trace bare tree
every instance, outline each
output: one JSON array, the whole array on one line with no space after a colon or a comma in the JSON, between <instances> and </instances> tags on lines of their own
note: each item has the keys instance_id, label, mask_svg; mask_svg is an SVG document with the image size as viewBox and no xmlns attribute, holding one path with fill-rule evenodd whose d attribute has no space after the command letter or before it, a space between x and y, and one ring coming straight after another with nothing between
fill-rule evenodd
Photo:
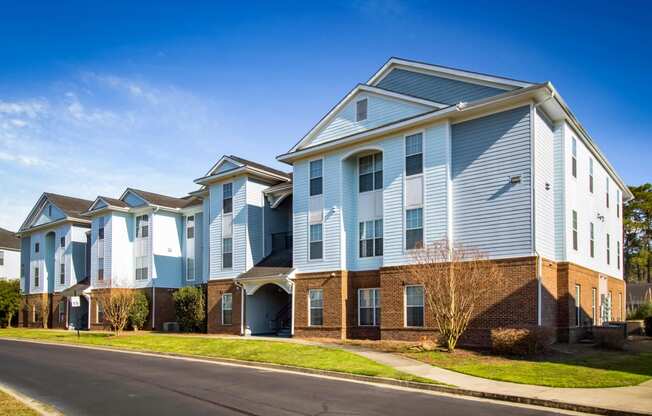
<instances>
[{"instance_id":1,"label":"bare tree","mask_svg":"<svg viewBox=\"0 0 652 416\"><path fill-rule=\"evenodd\" d=\"M35 309L39 312L41 322L44 329L48 329L49 314L50 310L50 306L49 297L46 295L35 299L34 304Z\"/></svg>"},{"instance_id":2,"label":"bare tree","mask_svg":"<svg viewBox=\"0 0 652 416\"><path fill-rule=\"evenodd\" d=\"M503 277L500 269L495 262L489 260L481 251L459 245L450 245L447 240L441 240L414 252L412 265L407 268L410 279L423 285L425 297L430 314L440 334L442 340L449 352L453 352L459 339L466 330L480 303L492 288L496 288L501 285Z\"/></svg>"},{"instance_id":3,"label":"bare tree","mask_svg":"<svg viewBox=\"0 0 652 416\"><path fill-rule=\"evenodd\" d=\"M118 335L124 330L129 320L129 315L135 300L135 291L123 288L114 288L104 290L96 294L96 300L102 308L104 312L104 319Z\"/></svg>"}]
</instances>

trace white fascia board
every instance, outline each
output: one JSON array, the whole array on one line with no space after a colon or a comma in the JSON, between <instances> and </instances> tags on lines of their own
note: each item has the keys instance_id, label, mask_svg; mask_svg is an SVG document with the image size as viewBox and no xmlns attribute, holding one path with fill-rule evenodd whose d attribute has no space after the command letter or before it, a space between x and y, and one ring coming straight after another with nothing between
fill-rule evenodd
<instances>
[{"instance_id":1,"label":"white fascia board","mask_svg":"<svg viewBox=\"0 0 652 416\"><path fill-rule=\"evenodd\" d=\"M234 169L217 174L203 177L194 180L194 183L206 186L211 183L222 180L246 174L267 180L280 181L289 182L289 178L285 176L279 175L272 172L265 171L251 166L244 166L239 168Z\"/></svg>"},{"instance_id":2,"label":"white fascia board","mask_svg":"<svg viewBox=\"0 0 652 416\"><path fill-rule=\"evenodd\" d=\"M44 205L44 202L47 198L45 194L46 193L42 193L23 223L22 224L18 231L22 231L30 227L29 225L33 219L42 209Z\"/></svg>"},{"instance_id":3,"label":"white fascia board","mask_svg":"<svg viewBox=\"0 0 652 416\"><path fill-rule=\"evenodd\" d=\"M538 84L530 87L506 92L497 96L482 99L454 106L412 117L408 119L377 128L369 130L300 150L277 156L279 161L291 164L295 160L301 159L317 153L322 153L340 147L380 137L391 133L409 128L413 128L419 125L462 115L464 116L488 110L497 106L508 105L515 102L530 99L539 92L547 88L547 84Z\"/></svg>"},{"instance_id":4,"label":"white fascia board","mask_svg":"<svg viewBox=\"0 0 652 416\"><path fill-rule=\"evenodd\" d=\"M299 149L313 138L315 134L319 131L344 107L360 92L368 92L382 96L410 102L428 106L434 109L446 107L448 105L419 98L386 90L373 86L363 84L359 84L354 88L330 110L326 114L299 142L292 147L288 153L294 152Z\"/></svg>"},{"instance_id":5,"label":"white fascia board","mask_svg":"<svg viewBox=\"0 0 652 416\"><path fill-rule=\"evenodd\" d=\"M398 58L391 58L368 80L367 84L374 85L378 83L394 68L400 68L409 70L458 80L483 85L504 89L525 88L537 84L516 80L468 71L429 64L405 60Z\"/></svg>"},{"instance_id":6,"label":"white fascia board","mask_svg":"<svg viewBox=\"0 0 652 416\"><path fill-rule=\"evenodd\" d=\"M242 163L232 159L226 155L223 155L207 172L204 176L205 177L211 176L215 170L221 166L225 161L227 161L236 165L237 166L241 167L245 166Z\"/></svg>"},{"instance_id":7,"label":"white fascia board","mask_svg":"<svg viewBox=\"0 0 652 416\"><path fill-rule=\"evenodd\" d=\"M40 231L61 225L66 223L79 224L89 224L90 226L91 221L89 220L77 218L68 217L64 217L64 218L51 222L44 224L39 225L25 230L21 230L15 234L22 238L23 235L30 234L37 231Z\"/></svg>"}]
</instances>

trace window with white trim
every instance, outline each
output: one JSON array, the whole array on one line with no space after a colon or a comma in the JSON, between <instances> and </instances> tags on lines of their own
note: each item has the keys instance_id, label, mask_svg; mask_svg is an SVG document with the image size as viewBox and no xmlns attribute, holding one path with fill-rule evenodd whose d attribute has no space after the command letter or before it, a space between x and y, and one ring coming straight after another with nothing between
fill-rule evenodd
<instances>
[{"instance_id":1,"label":"window with white trim","mask_svg":"<svg viewBox=\"0 0 652 416\"><path fill-rule=\"evenodd\" d=\"M374 154L360 157L358 160L359 180L359 193L375 190L383 189L383 157L381 152Z\"/></svg>"},{"instance_id":2,"label":"window with white trim","mask_svg":"<svg viewBox=\"0 0 652 416\"><path fill-rule=\"evenodd\" d=\"M102 281L104 280L104 257L102 256L103 257L98 257L98 258L97 265L98 263L97 269L98 267L97 274L97 280L101 282Z\"/></svg>"},{"instance_id":3,"label":"window with white trim","mask_svg":"<svg viewBox=\"0 0 652 416\"><path fill-rule=\"evenodd\" d=\"M606 262L608 266L610 263L610 235L608 232L606 235Z\"/></svg>"},{"instance_id":4,"label":"window with white trim","mask_svg":"<svg viewBox=\"0 0 652 416\"><path fill-rule=\"evenodd\" d=\"M147 280L149 277L149 261L150 257L149 236L149 214L145 214L136 217L136 245L135 268L135 280Z\"/></svg>"},{"instance_id":5,"label":"window with white trim","mask_svg":"<svg viewBox=\"0 0 652 416\"><path fill-rule=\"evenodd\" d=\"M60 285L64 285L65 283L65 263L60 263L60 273L59 277L60 277L59 281Z\"/></svg>"},{"instance_id":6,"label":"window with white trim","mask_svg":"<svg viewBox=\"0 0 652 416\"><path fill-rule=\"evenodd\" d=\"M193 281L195 278L195 259L193 258L187 258L186 261L186 280L189 281Z\"/></svg>"},{"instance_id":7,"label":"window with white trim","mask_svg":"<svg viewBox=\"0 0 652 416\"><path fill-rule=\"evenodd\" d=\"M594 174L593 159L591 158L589 158L589 192L592 193L593 193L594 189Z\"/></svg>"},{"instance_id":8,"label":"window with white trim","mask_svg":"<svg viewBox=\"0 0 652 416\"><path fill-rule=\"evenodd\" d=\"M621 197L621 194L620 189L617 189L616 192L616 214L617 218L620 218Z\"/></svg>"},{"instance_id":9,"label":"window with white trim","mask_svg":"<svg viewBox=\"0 0 652 416\"><path fill-rule=\"evenodd\" d=\"M99 225L98 232L98 238L99 240L103 240L105 236L105 228L104 230L105 224L105 219L104 217L100 217L98 220Z\"/></svg>"},{"instance_id":10,"label":"window with white trim","mask_svg":"<svg viewBox=\"0 0 652 416\"><path fill-rule=\"evenodd\" d=\"M65 248L66 244L66 238L67 237L64 236L60 237L60 246L61 248Z\"/></svg>"},{"instance_id":11,"label":"window with white trim","mask_svg":"<svg viewBox=\"0 0 652 416\"><path fill-rule=\"evenodd\" d=\"M66 302L64 301L60 301L58 305L58 322L61 323L65 323L66 309Z\"/></svg>"},{"instance_id":12,"label":"window with white trim","mask_svg":"<svg viewBox=\"0 0 652 416\"><path fill-rule=\"evenodd\" d=\"M232 293L224 293L222 296L222 300L221 304L222 308L222 325L232 325L232 297Z\"/></svg>"},{"instance_id":13,"label":"window with white trim","mask_svg":"<svg viewBox=\"0 0 652 416\"><path fill-rule=\"evenodd\" d=\"M594 230L594 224L592 221L590 224L590 257L593 258L594 258L595 254L595 249Z\"/></svg>"},{"instance_id":14,"label":"window with white trim","mask_svg":"<svg viewBox=\"0 0 652 416\"><path fill-rule=\"evenodd\" d=\"M581 286L577 283L575 286L575 299L574 297L575 305L575 326L580 326L581 324Z\"/></svg>"},{"instance_id":15,"label":"window with white trim","mask_svg":"<svg viewBox=\"0 0 652 416\"><path fill-rule=\"evenodd\" d=\"M572 176L577 179L577 141L575 137L573 137L572 139L572 143L571 170Z\"/></svg>"},{"instance_id":16,"label":"window with white trim","mask_svg":"<svg viewBox=\"0 0 652 416\"><path fill-rule=\"evenodd\" d=\"M314 160L310 162L310 196L322 195L323 191L323 162L320 158L319 160Z\"/></svg>"},{"instance_id":17,"label":"window with white trim","mask_svg":"<svg viewBox=\"0 0 652 416\"><path fill-rule=\"evenodd\" d=\"M620 270L621 264L621 248L620 241L617 241L617 269Z\"/></svg>"},{"instance_id":18,"label":"window with white trim","mask_svg":"<svg viewBox=\"0 0 652 416\"><path fill-rule=\"evenodd\" d=\"M422 248L423 246L423 208L407 209L406 212L406 224L405 231L406 249L408 250Z\"/></svg>"},{"instance_id":19,"label":"window with white trim","mask_svg":"<svg viewBox=\"0 0 652 416\"><path fill-rule=\"evenodd\" d=\"M40 249L40 243L36 242L34 246L34 251L35 253L39 253Z\"/></svg>"},{"instance_id":20,"label":"window with white trim","mask_svg":"<svg viewBox=\"0 0 652 416\"><path fill-rule=\"evenodd\" d=\"M408 327L424 327L424 315L425 311L424 306L424 286L405 286L405 325Z\"/></svg>"},{"instance_id":21,"label":"window with white trim","mask_svg":"<svg viewBox=\"0 0 652 416\"><path fill-rule=\"evenodd\" d=\"M578 249L578 226L577 211L573 210L572 211L572 238L573 248L576 252Z\"/></svg>"},{"instance_id":22,"label":"window with white trim","mask_svg":"<svg viewBox=\"0 0 652 416\"><path fill-rule=\"evenodd\" d=\"M196 273L195 264L195 216L191 215L186 217L186 239L185 243L186 259L186 281L194 281Z\"/></svg>"},{"instance_id":23,"label":"window with white trim","mask_svg":"<svg viewBox=\"0 0 652 416\"><path fill-rule=\"evenodd\" d=\"M606 200L606 208L609 208L610 204L609 200L610 200L609 196L610 190L610 184L609 177L606 177L606 194L605 192Z\"/></svg>"},{"instance_id":24,"label":"window with white trim","mask_svg":"<svg viewBox=\"0 0 652 416\"><path fill-rule=\"evenodd\" d=\"M423 171L423 133L417 133L412 135L406 136L405 141L405 170L406 176L421 174Z\"/></svg>"},{"instance_id":25,"label":"window with white trim","mask_svg":"<svg viewBox=\"0 0 652 416\"><path fill-rule=\"evenodd\" d=\"M188 216L186 222L186 238L189 240L195 239L194 238L195 225L194 216Z\"/></svg>"},{"instance_id":26,"label":"window with white trim","mask_svg":"<svg viewBox=\"0 0 652 416\"><path fill-rule=\"evenodd\" d=\"M98 302L97 304L96 302L96 323L100 324L104 322L105 318L105 311L104 307L102 303Z\"/></svg>"},{"instance_id":27,"label":"window with white trim","mask_svg":"<svg viewBox=\"0 0 652 416\"><path fill-rule=\"evenodd\" d=\"M309 307L309 326L323 326L323 289L309 289L308 293Z\"/></svg>"},{"instance_id":28,"label":"window with white trim","mask_svg":"<svg viewBox=\"0 0 652 416\"><path fill-rule=\"evenodd\" d=\"M367 119L368 114L368 100L369 99L366 98L356 101L356 121L362 121Z\"/></svg>"},{"instance_id":29,"label":"window with white trim","mask_svg":"<svg viewBox=\"0 0 652 416\"><path fill-rule=\"evenodd\" d=\"M597 323L597 294L597 290L596 288L592 288L592 300L591 298L592 303L591 316L592 321L592 325L596 325Z\"/></svg>"},{"instance_id":30,"label":"window with white trim","mask_svg":"<svg viewBox=\"0 0 652 416\"><path fill-rule=\"evenodd\" d=\"M223 242L222 247L222 269L231 269L233 266L233 255L232 238L224 238L222 242Z\"/></svg>"},{"instance_id":31,"label":"window with white trim","mask_svg":"<svg viewBox=\"0 0 652 416\"><path fill-rule=\"evenodd\" d=\"M40 283L40 270L38 266L34 268L34 285L35 287L39 287Z\"/></svg>"},{"instance_id":32,"label":"window with white trim","mask_svg":"<svg viewBox=\"0 0 652 416\"><path fill-rule=\"evenodd\" d=\"M383 256L383 220L376 220L364 221L359 223L359 257L368 257Z\"/></svg>"},{"instance_id":33,"label":"window with white trim","mask_svg":"<svg viewBox=\"0 0 652 416\"><path fill-rule=\"evenodd\" d=\"M358 289L358 317L359 319L358 326L380 326L380 314L381 310L380 299L380 288L366 288L364 289Z\"/></svg>"},{"instance_id":34,"label":"window with white trim","mask_svg":"<svg viewBox=\"0 0 652 416\"><path fill-rule=\"evenodd\" d=\"M223 214L227 214L232 213L233 209L233 190L232 183L227 183L222 185L223 197Z\"/></svg>"},{"instance_id":35,"label":"window with white trim","mask_svg":"<svg viewBox=\"0 0 652 416\"><path fill-rule=\"evenodd\" d=\"M309 243L309 256L310 260L317 260L323 258L323 224L319 223L320 224L310 224L309 235L310 240Z\"/></svg>"}]
</instances>

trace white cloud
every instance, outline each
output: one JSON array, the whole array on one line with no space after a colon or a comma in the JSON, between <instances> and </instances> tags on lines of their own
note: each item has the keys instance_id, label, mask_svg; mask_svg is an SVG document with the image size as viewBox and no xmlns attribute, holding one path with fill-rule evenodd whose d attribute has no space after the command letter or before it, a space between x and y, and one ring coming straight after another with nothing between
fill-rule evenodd
<instances>
[{"instance_id":1,"label":"white cloud","mask_svg":"<svg viewBox=\"0 0 652 416\"><path fill-rule=\"evenodd\" d=\"M44 165L47 163L38 157L34 156L19 155L6 153L0 151L0 161L4 161L13 162L29 167L34 166Z\"/></svg>"}]
</instances>

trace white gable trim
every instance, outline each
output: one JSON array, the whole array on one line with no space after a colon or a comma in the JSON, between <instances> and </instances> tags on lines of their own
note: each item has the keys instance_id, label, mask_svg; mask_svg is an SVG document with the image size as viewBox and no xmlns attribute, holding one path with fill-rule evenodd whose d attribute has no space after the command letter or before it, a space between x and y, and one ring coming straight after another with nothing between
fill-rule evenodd
<instances>
[{"instance_id":1,"label":"white gable trim","mask_svg":"<svg viewBox=\"0 0 652 416\"><path fill-rule=\"evenodd\" d=\"M108 203L105 199L101 197L97 197L96 199L86 212L82 213L83 216L91 216L107 211L114 211L129 212L131 208L123 207L119 207ZM101 202L106 205L97 208L95 207Z\"/></svg>"},{"instance_id":2,"label":"white gable trim","mask_svg":"<svg viewBox=\"0 0 652 416\"><path fill-rule=\"evenodd\" d=\"M427 106L433 109L441 109L450 105L393 92L373 86L360 84L353 89L314 126L289 152L289 153L300 149L312 140L313 140L317 133L331 121L335 115L341 111L345 106L349 104L358 93L365 92L393 99Z\"/></svg>"},{"instance_id":3,"label":"white gable trim","mask_svg":"<svg viewBox=\"0 0 652 416\"><path fill-rule=\"evenodd\" d=\"M495 76L456 69L435 65L405 60L398 58L391 58L368 80L367 84L373 85L377 84L394 69L398 68L429 75L433 75L456 80L507 90L511 90L517 88L523 88L535 85L532 83Z\"/></svg>"},{"instance_id":4,"label":"white gable trim","mask_svg":"<svg viewBox=\"0 0 652 416\"><path fill-rule=\"evenodd\" d=\"M33 223L33 219L38 217L38 214L42 211L44 206L44 202L48 200L46 196L43 192L32 209L19 229L20 232L28 228Z\"/></svg>"},{"instance_id":5,"label":"white gable trim","mask_svg":"<svg viewBox=\"0 0 652 416\"><path fill-rule=\"evenodd\" d=\"M219 168L222 165L227 161L239 167L245 166L241 163L225 155L223 155L208 171L205 176L205 177L213 175Z\"/></svg>"},{"instance_id":6,"label":"white gable trim","mask_svg":"<svg viewBox=\"0 0 652 416\"><path fill-rule=\"evenodd\" d=\"M148 200L138 193L132 189L131 188L127 188L118 199L122 200L126 203L127 202L123 199L130 193L134 195L145 202L145 205L152 205Z\"/></svg>"}]
</instances>

